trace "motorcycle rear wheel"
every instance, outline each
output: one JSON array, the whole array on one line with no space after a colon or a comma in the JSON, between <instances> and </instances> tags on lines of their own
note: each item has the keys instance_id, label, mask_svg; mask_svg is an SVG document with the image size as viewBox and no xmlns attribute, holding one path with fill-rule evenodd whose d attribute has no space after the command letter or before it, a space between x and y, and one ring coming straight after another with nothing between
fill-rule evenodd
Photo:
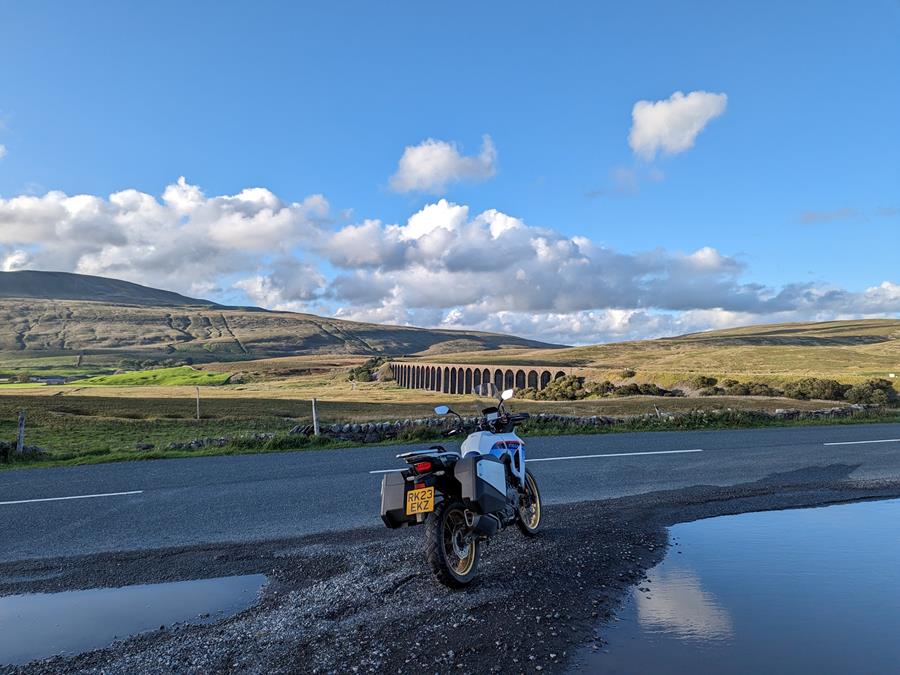
<instances>
[{"instance_id":1,"label":"motorcycle rear wheel","mask_svg":"<svg viewBox=\"0 0 900 675\"><path fill-rule=\"evenodd\" d=\"M517 524L524 535L531 537L535 536L539 533L542 522L542 505L540 493L537 484L536 480L530 470L526 469L524 497L520 502Z\"/></svg>"},{"instance_id":2,"label":"motorcycle rear wheel","mask_svg":"<svg viewBox=\"0 0 900 675\"><path fill-rule=\"evenodd\" d=\"M466 542L464 537L468 531L465 521L465 506L459 501L443 501L436 508L427 518L425 524L425 550L426 558L436 578L442 583L450 587L459 588L466 586L477 577L480 554L480 545L477 539Z\"/></svg>"}]
</instances>

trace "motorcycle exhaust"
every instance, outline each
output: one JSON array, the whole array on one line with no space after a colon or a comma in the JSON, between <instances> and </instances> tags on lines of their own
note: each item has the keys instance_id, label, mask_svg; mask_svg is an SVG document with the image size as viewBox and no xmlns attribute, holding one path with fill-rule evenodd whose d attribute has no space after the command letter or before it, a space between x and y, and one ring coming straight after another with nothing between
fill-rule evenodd
<instances>
[{"instance_id":1,"label":"motorcycle exhaust","mask_svg":"<svg viewBox=\"0 0 900 675\"><path fill-rule=\"evenodd\" d=\"M500 520L491 514L482 516L467 510L464 515L467 526L473 534L488 537L494 535L498 530L500 526Z\"/></svg>"}]
</instances>

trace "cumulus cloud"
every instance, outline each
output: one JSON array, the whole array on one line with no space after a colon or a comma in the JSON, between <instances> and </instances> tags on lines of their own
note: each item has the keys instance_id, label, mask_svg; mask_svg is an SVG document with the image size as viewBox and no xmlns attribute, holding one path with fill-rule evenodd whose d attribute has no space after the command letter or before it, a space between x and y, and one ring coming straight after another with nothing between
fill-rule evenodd
<instances>
[{"instance_id":1,"label":"cumulus cloud","mask_svg":"<svg viewBox=\"0 0 900 675\"><path fill-rule=\"evenodd\" d=\"M390 187L397 192L410 192L415 191L434 194L443 193L450 184L462 181L483 181L495 176L497 153L489 135L484 135L480 152L477 156L463 156L456 144L429 138L418 145L406 147L398 165L397 171L390 179Z\"/></svg>"},{"instance_id":2,"label":"cumulus cloud","mask_svg":"<svg viewBox=\"0 0 900 675\"><path fill-rule=\"evenodd\" d=\"M0 159L1 159L6 156L7 152L5 145L1 144L0 145Z\"/></svg>"},{"instance_id":3,"label":"cumulus cloud","mask_svg":"<svg viewBox=\"0 0 900 675\"><path fill-rule=\"evenodd\" d=\"M900 283L893 278L859 292L822 284L800 283L775 287L745 281L748 271L742 261L710 246L687 251L656 249L633 252L618 251L586 237L568 235L493 209L473 213L468 206L439 199L397 224L372 219L336 228L330 221L329 203L319 194L288 203L262 187L243 190L233 195L208 196L197 186L179 178L158 197L129 189L104 197L49 192L41 196L23 195L0 201L0 269L52 269L112 276L224 302L244 302L278 310L308 311L364 321L500 331L561 343L586 343L666 335L734 325L776 321L874 316L900 312Z\"/></svg>"},{"instance_id":4,"label":"cumulus cloud","mask_svg":"<svg viewBox=\"0 0 900 675\"><path fill-rule=\"evenodd\" d=\"M289 255L297 245L316 238L328 215L328 202L320 195L313 195L300 202L286 203L264 188L251 188L234 195L207 197L199 188L182 178L165 188L161 199L129 188L105 198L91 195L68 195L54 190L41 196L23 195L0 201L0 247L5 267L64 270L115 277L190 293L216 287L223 276L255 270L272 256Z\"/></svg>"},{"instance_id":5,"label":"cumulus cloud","mask_svg":"<svg viewBox=\"0 0 900 675\"><path fill-rule=\"evenodd\" d=\"M629 135L629 144L635 154L644 159L652 161L660 150L666 154L678 154L693 147L697 135L702 131L709 121L719 116L725 111L727 104L727 96L723 93L716 94L703 91L694 91L687 94L677 91L667 99L656 101L641 100L635 103L632 112L632 125Z\"/></svg>"}]
</instances>

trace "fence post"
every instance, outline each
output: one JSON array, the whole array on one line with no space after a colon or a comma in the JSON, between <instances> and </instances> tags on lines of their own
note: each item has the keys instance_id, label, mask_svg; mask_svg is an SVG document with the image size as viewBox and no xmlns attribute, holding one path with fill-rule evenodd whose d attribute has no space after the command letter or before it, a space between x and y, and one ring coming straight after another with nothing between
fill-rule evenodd
<instances>
[{"instance_id":1,"label":"fence post","mask_svg":"<svg viewBox=\"0 0 900 675\"><path fill-rule=\"evenodd\" d=\"M314 435L319 437L320 433L319 423L317 413L317 401L314 397L312 400L312 414Z\"/></svg>"},{"instance_id":2,"label":"fence post","mask_svg":"<svg viewBox=\"0 0 900 675\"><path fill-rule=\"evenodd\" d=\"M16 447L16 454L19 455L23 454L24 450L25 426L26 412L23 410L18 413L18 423Z\"/></svg>"},{"instance_id":3,"label":"fence post","mask_svg":"<svg viewBox=\"0 0 900 675\"><path fill-rule=\"evenodd\" d=\"M199 386L195 387L196 391L196 418L199 422L200 418L200 391Z\"/></svg>"}]
</instances>

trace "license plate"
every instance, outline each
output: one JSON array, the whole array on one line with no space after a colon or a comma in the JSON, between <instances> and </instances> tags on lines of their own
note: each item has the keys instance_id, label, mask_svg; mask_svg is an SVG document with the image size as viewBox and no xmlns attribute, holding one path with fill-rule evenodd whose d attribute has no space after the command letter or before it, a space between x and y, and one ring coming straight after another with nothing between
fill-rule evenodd
<instances>
[{"instance_id":1,"label":"license plate","mask_svg":"<svg viewBox=\"0 0 900 675\"><path fill-rule=\"evenodd\" d=\"M425 487L427 488L414 489L407 493L406 504L406 515L415 515L421 513L428 513L434 511L434 487Z\"/></svg>"}]
</instances>

